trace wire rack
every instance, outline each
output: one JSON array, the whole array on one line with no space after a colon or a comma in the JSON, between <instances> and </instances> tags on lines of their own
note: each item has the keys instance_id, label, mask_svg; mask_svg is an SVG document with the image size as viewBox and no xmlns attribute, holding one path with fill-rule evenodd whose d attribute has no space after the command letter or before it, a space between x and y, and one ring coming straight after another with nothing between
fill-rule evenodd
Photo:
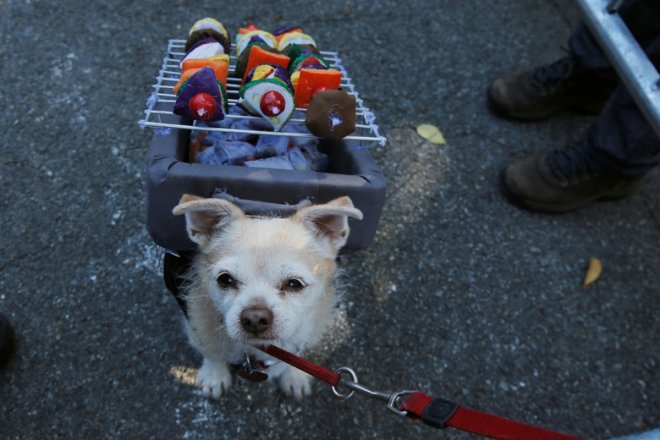
<instances>
[{"instance_id":1,"label":"wire rack","mask_svg":"<svg viewBox=\"0 0 660 440\"><path fill-rule=\"evenodd\" d=\"M151 94L146 102L145 117L137 122L141 128L150 127L155 129L164 134L168 133L173 129L182 129L189 130L194 129L195 125L180 124L180 118L172 112L176 98L172 89L179 79L181 72L179 65L185 54L185 40L179 39L171 39L168 43L167 52L165 56ZM342 72L341 87L356 98L356 131L351 135L344 137L344 141L349 141L364 144L377 144L384 147L387 139L379 134L379 128L375 121L375 115L364 103L360 97L337 52L327 51L321 51L322 56L329 62L332 67ZM308 138L316 138L311 134L280 131L281 132L211 127L203 126L204 131L217 131L230 133L261 134ZM227 84L227 93L229 106L236 105L239 100L239 90L241 86L241 79L229 76ZM305 122L299 117L304 114L307 109L297 108L291 122ZM258 116L250 116L227 114L224 118L247 119L258 119ZM236 56L230 55L230 73L234 70L236 62Z\"/></svg>"}]
</instances>

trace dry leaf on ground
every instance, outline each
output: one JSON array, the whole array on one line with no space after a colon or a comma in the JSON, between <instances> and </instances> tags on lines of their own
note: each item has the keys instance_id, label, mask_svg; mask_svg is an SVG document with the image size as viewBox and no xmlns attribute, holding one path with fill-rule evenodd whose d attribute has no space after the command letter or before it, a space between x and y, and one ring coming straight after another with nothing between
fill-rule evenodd
<instances>
[{"instance_id":1,"label":"dry leaf on ground","mask_svg":"<svg viewBox=\"0 0 660 440\"><path fill-rule=\"evenodd\" d=\"M584 278L583 287L588 288L599 278L602 272L602 264L599 259L594 257L590 257L588 266L587 271Z\"/></svg>"},{"instance_id":2,"label":"dry leaf on ground","mask_svg":"<svg viewBox=\"0 0 660 440\"><path fill-rule=\"evenodd\" d=\"M416 129L419 136L427 140L431 143L436 144L445 144L446 142L444 137L442 133L436 126L429 124L420 124Z\"/></svg>"}]
</instances>

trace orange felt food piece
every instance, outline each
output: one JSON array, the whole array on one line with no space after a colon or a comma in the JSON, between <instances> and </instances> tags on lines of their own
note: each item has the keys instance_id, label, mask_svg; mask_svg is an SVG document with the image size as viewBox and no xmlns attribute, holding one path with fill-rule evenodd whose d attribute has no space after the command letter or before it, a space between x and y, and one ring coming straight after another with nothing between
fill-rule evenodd
<instances>
[{"instance_id":1,"label":"orange felt food piece","mask_svg":"<svg viewBox=\"0 0 660 440\"><path fill-rule=\"evenodd\" d=\"M195 68L210 67L213 69L217 79L221 82L226 85L228 73L229 64L228 59L216 60L212 58L204 58L200 59L191 59L183 61L182 66L182 71Z\"/></svg>"},{"instance_id":2,"label":"orange felt food piece","mask_svg":"<svg viewBox=\"0 0 660 440\"><path fill-rule=\"evenodd\" d=\"M185 81L204 67L209 67L213 69L216 79L226 86L227 81L229 64L224 61L214 61L210 59L191 59L183 62L183 71L179 80L173 88L175 94L177 93Z\"/></svg>"},{"instance_id":3,"label":"orange felt food piece","mask_svg":"<svg viewBox=\"0 0 660 440\"><path fill-rule=\"evenodd\" d=\"M301 69L295 90L295 95L294 95L296 106L300 108L307 108L313 95L319 91L327 89L336 89L340 88L342 73L335 69Z\"/></svg>"},{"instance_id":4,"label":"orange felt food piece","mask_svg":"<svg viewBox=\"0 0 660 440\"><path fill-rule=\"evenodd\" d=\"M290 61L289 57L285 55L270 52L257 45L253 45L249 50L250 50L248 61L244 74L243 81L254 67L265 64L273 64L282 67L286 69Z\"/></svg>"}]
</instances>

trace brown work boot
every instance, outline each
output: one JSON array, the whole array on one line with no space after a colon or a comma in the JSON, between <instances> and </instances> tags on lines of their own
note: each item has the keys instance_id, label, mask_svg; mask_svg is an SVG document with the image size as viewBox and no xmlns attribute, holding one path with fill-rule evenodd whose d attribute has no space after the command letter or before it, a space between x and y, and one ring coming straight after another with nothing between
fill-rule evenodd
<instances>
[{"instance_id":1,"label":"brown work boot","mask_svg":"<svg viewBox=\"0 0 660 440\"><path fill-rule=\"evenodd\" d=\"M590 163L584 143L564 149L532 155L508 166L501 173L501 183L504 194L515 204L530 210L543 212L560 213L576 210L594 201L617 200L629 195L636 189L643 176L630 177L609 173L597 172Z\"/></svg>"},{"instance_id":2,"label":"brown work boot","mask_svg":"<svg viewBox=\"0 0 660 440\"><path fill-rule=\"evenodd\" d=\"M562 111L568 110L581 113L597 114L601 111L616 85L609 80L592 77L578 67L574 58L569 55L551 64L512 74L495 80L491 85L488 91L489 102L493 110L499 115L510 118L530 121L543 119Z\"/></svg>"}]
</instances>

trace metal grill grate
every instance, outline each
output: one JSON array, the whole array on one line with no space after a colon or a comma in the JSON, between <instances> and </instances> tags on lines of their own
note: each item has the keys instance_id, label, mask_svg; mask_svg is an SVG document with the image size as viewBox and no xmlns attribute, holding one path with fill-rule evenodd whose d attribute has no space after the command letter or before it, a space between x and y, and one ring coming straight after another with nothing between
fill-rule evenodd
<instances>
[{"instance_id":1,"label":"metal grill grate","mask_svg":"<svg viewBox=\"0 0 660 440\"><path fill-rule=\"evenodd\" d=\"M168 43L167 51L157 78L157 82L153 86L153 91L147 100L144 119L137 122L141 128L150 127L160 130L184 129L188 130L195 129L194 125L181 124L177 115L172 112L177 97L171 89L179 79L181 72L179 64L184 55L185 40L177 39L171 39ZM378 126L375 122L375 114L365 106L363 101L360 97L337 52L320 51L324 58L330 63L332 67L342 72L341 87L356 98L356 130L352 135L346 136L343 140L367 144L377 144L384 147L387 139L380 135ZM296 133L283 131L279 132L212 127L204 126L203 131L217 131L230 133L263 134L281 136L314 138L312 134ZM238 101L241 79L229 76L227 84L227 91L229 106L235 105ZM251 118L256 119L260 117L227 114L225 118L247 119ZM237 57L230 55L230 72L234 70ZM304 122L304 119L291 118L291 122ZM297 112L305 112L305 109L297 108Z\"/></svg>"}]
</instances>

